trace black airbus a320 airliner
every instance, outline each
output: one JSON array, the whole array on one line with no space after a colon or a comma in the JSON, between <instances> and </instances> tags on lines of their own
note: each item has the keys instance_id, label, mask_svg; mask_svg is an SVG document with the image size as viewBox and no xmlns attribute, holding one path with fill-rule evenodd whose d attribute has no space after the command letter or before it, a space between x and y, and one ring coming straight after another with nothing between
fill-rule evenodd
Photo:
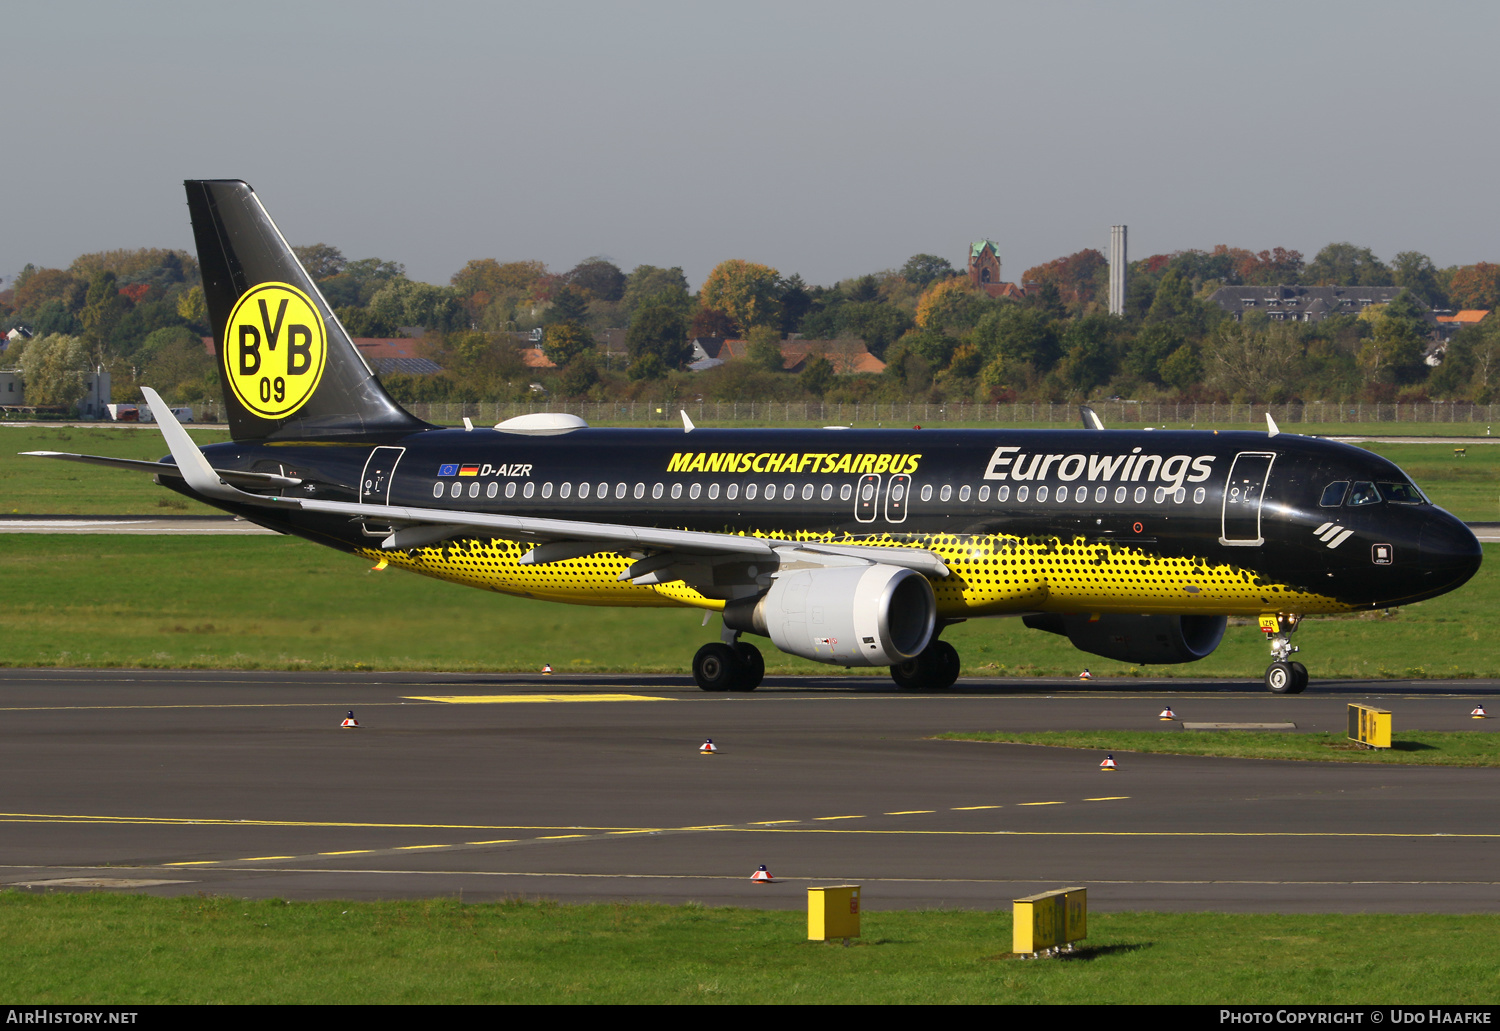
<instances>
[{"instance_id":1,"label":"black airbus a320 airliner","mask_svg":"<svg viewBox=\"0 0 1500 1031\"><path fill-rule=\"evenodd\" d=\"M722 641L705 644L693 659L694 678L705 691L754 690L764 671L762 656L741 635L762 635L785 652L841 666L886 666L902 688L943 688L955 682L961 661L941 630L967 618L1020 615L1028 627L1066 636L1083 651L1134 663L1180 663L1205 658L1221 642L1229 615L1257 618L1271 642L1270 691L1300 693L1308 675L1288 637L1303 616L1403 605L1454 590L1476 573L1482 550L1466 525L1435 505L1392 463L1363 450L1324 440L1277 433L1066 430L743 430L675 429L594 429L570 415L524 415L490 429L434 427L410 415L388 396L248 185L239 181L188 181L186 187L234 441L198 449L153 390L145 390L172 454L158 463L37 451L51 457L150 471L158 483L268 527L439 579L524 597L590 605L694 607L722 614Z\"/></svg>"}]
</instances>

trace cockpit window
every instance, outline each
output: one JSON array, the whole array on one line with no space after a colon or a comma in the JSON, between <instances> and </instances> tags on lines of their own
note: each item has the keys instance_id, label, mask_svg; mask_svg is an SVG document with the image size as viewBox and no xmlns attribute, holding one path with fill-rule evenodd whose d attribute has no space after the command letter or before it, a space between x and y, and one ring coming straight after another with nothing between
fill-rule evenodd
<instances>
[{"instance_id":1,"label":"cockpit window","mask_svg":"<svg viewBox=\"0 0 1500 1031\"><path fill-rule=\"evenodd\" d=\"M1325 489L1319 504L1323 507L1339 507L1342 503L1350 482L1341 480L1329 484Z\"/></svg>"},{"instance_id":2,"label":"cockpit window","mask_svg":"<svg viewBox=\"0 0 1500 1031\"><path fill-rule=\"evenodd\" d=\"M1347 503L1350 507L1379 503L1382 499L1374 484L1368 481L1355 481L1347 499Z\"/></svg>"},{"instance_id":3,"label":"cockpit window","mask_svg":"<svg viewBox=\"0 0 1500 1031\"><path fill-rule=\"evenodd\" d=\"M1379 491L1386 501L1396 504L1406 504L1411 505L1422 504L1426 500L1418 489L1412 484L1408 482L1393 482L1379 481L1378 486Z\"/></svg>"}]
</instances>

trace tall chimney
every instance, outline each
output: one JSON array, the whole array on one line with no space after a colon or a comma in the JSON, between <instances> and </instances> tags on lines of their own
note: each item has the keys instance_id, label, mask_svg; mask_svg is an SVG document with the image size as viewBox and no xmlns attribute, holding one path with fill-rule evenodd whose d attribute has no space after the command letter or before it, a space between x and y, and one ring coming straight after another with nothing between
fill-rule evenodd
<instances>
[{"instance_id":1,"label":"tall chimney","mask_svg":"<svg viewBox=\"0 0 1500 1031\"><path fill-rule=\"evenodd\" d=\"M1111 226L1111 238L1109 258L1109 314L1123 316L1126 292L1127 239L1127 227L1123 225Z\"/></svg>"}]
</instances>

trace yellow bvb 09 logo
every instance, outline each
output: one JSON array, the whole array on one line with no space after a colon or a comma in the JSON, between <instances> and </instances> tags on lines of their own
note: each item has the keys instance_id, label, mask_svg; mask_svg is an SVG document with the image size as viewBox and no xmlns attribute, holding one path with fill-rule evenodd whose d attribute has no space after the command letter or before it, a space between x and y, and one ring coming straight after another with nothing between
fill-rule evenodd
<instances>
[{"instance_id":1,"label":"yellow bvb 09 logo","mask_svg":"<svg viewBox=\"0 0 1500 1031\"><path fill-rule=\"evenodd\" d=\"M316 390L326 363L327 345L325 325L310 297L286 283L273 282L256 285L241 296L230 315L224 337L224 365L234 394L247 409L261 417L274 419L291 415L304 405Z\"/></svg>"}]
</instances>

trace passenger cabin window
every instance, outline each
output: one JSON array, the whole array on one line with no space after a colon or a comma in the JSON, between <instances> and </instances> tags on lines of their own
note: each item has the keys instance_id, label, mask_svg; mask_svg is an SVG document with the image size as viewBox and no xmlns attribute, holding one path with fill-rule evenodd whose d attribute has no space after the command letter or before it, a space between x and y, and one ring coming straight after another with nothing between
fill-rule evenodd
<instances>
[{"instance_id":1,"label":"passenger cabin window","mask_svg":"<svg viewBox=\"0 0 1500 1031\"><path fill-rule=\"evenodd\" d=\"M717 499L720 491L720 485L717 483L711 483L708 488L708 496L710 500Z\"/></svg>"},{"instance_id":2,"label":"passenger cabin window","mask_svg":"<svg viewBox=\"0 0 1500 1031\"><path fill-rule=\"evenodd\" d=\"M1350 481L1336 481L1326 486L1320 501L1320 507L1338 507L1342 505L1344 496L1347 490Z\"/></svg>"},{"instance_id":3,"label":"passenger cabin window","mask_svg":"<svg viewBox=\"0 0 1500 1031\"><path fill-rule=\"evenodd\" d=\"M1373 504L1381 502L1381 496L1373 483L1366 481L1356 481L1350 491L1347 502L1350 507Z\"/></svg>"}]
</instances>

